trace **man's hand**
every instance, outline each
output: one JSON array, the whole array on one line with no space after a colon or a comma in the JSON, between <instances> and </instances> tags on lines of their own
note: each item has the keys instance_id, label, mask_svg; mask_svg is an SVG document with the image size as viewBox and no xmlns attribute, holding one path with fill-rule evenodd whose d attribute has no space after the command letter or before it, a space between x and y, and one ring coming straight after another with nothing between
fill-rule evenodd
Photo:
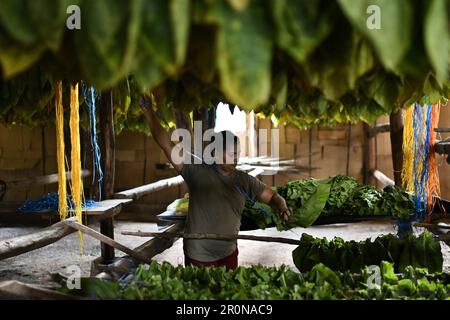
<instances>
[{"instance_id":1,"label":"man's hand","mask_svg":"<svg viewBox=\"0 0 450 320\"><path fill-rule=\"evenodd\" d=\"M171 140L169 134L164 129L161 125L153 109L153 102L151 98L147 97L142 97L139 102L139 105L149 125L150 130L154 139L164 152L166 156L176 170L180 173L183 167L183 163L177 163L173 161L172 156L172 151L175 146Z\"/></svg>"},{"instance_id":2,"label":"man's hand","mask_svg":"<svg viewBox=\"0 0 450 320\"><path fill-rule=\"evenodd\" d=\"M289 219L289 218L292 214L292 209L287 206L285 199L273 190L267 186L266 186L259 198L263 202L269 205L276 210L281 219L286 223Z\"/></svg>"}]
</instances>

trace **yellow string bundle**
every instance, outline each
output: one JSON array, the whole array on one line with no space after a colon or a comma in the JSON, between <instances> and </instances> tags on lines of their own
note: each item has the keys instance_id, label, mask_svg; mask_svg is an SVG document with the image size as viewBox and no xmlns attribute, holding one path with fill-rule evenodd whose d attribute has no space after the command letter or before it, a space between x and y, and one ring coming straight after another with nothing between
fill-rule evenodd
<instances>
[{"instance_id":1,"label":"yellow string bundle","mask_svg":"<svg viewBox=\"0 0 450 320\"><path fill-rule=\"evenodd\" d=\"M83 187L81 173L82 169L81 167L80 144L79 121L79 109L78 88L78 84L70 85L70 121L71 143L71 174L72 172L71 180L72 198L74 206L74 213L77 219L78 223L82 224L82 201ZM80 242L82 238L81 231L79 234Z\"/></svg>"},{"instance_id":2,"label":"yellow string bundle","mask_svg":"<svg viewBox=\"0 0 450 320\"><path fill-rule=\"evenodd\" d=\"M413 120L414 106L410 106L404 113L403 146L403 160L402 175L401 173L403 188L408 192L414 192L414 143Z\"/></svg>"},{"instance_id":3,"label":"yellow string bundle","mask_svg":"<svg viewBox=\"0 0 450 320\"><path fill-rule=\"evenodd\" d=\"M56 84L55 93L56 119L56 130L57 152L58 182L59 181L58 189L59 213L61 220L64 220L67 216L67 204L66 177L65 158L64 127L64 112L62 102L62 82L58 81Z\"/></svg>"}]
</instances>

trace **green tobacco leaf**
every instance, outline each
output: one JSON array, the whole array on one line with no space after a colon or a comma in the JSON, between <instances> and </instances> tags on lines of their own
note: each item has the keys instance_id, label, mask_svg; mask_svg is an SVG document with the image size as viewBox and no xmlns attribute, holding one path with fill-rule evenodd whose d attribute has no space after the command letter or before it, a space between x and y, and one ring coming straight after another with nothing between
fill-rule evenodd
<instances>
[{"instance_id":1,"label":"green tobacco leaf","mask_svg":"<svg viewBox=\"0 0 450 320\"><path fill-rule=\"evenodd\" d=\"M186 55L190 18L189 1L185 0L159 0L155 1L145 1L142 13L142 28L139 38L139 46L137 54L137 64L139 68L135 70L135 76L140 85L143 90L147 90L158 84L167 75L173 75L183 63Z\"/></svg>"},{"instance_id":2,"label":"green tobacco leaf","mask_svg":"<svg viewBox=\"0 0 450 320\"><path fill-rule=\"evenodd\" d=\"M29 18L27 8L30 1L24 0L2 0L0 3L0 25L7 33L11 39L24 46L31 46L37 39L37 34Z\"/></svg>"},{"instance_id":3,"label":"green tobacco leaf","mask_svg":"<svg viewBox=\"0 0 450 320\"><path fill-rule=\"evenodd\" d=\"M61 43L63 35L66 29L66 20L68 16L66 12L68 5L77 5L80 0L34 0L32 1L27 1L29 19L32 23L34 32L39 36L40 42L42 42L53 51L57 51Z\"/></svg>"},{"instance_id":4,"label":"green tobacco leaf","mask_svg":"<svg viewBox=\"0 0 450 320\"><path fill-rule=\"evenodd\" d=\"M330 195L331 181L330 179L320 181L315 192L312 195L300 209L298 222L300 226L304 227L308 227L312 225L317 219L320 215L324 208Z\"/></svg>"},{"instance_id":5,"label":"green tobacco leaf","mask_svg":"<svg viewBox=\"0 0 450 320\"><path fill-rule=\"evenodd\" d=\"M448 0L429 0L425 4L428 6L425 17L424 41L426 50L432 65L436 73L438 81L442 84L447 78L449 70L450 42L450 35L448 18L450 13L450 8Z\"/></svg>"},{"instance_id":6,"label":"green tobacco leaf","mask_svg":"<svg viewBox=\"0 0 450 320\"><path fill-rule=\"evenodd\" d=\"M267 102L270 94L271 84L271 76L272 44L271 34L264 8L260 5L252 2L245 11L239 12L235 11L227 5L223 5L215 9L219 12L219 20L220 28L218 32L218 40L217 63L220 74L221 88L225 95L234 103L247 110Z\"/></svg>"},{"instance_id":7,"label":"green tobacco leaf","mask_svg":"<svg viewBox=\"0 0 450 320\"><path fill-rule=\"evenodd\" d=\"M3 74L6 78L10 78L15 75L31 67L42 55L46 49L44 45L39 45L30 49L26 50L22 47L12 42L8 39L4 38L0 31L0 63L2 68Z\"/></svg>"},{"instance_id":8,"label":"green tobacco leaf","mask_svg":"<svg viewBox=\"0 0 450 320\"><path fill-rule=\"evenodd\" d=\"M413 25L413 9L411 1L407 0L362 0L358 1L352 0L337 0L344 13L353 24L355 28L365 35L373 44L381 60L386 67L392 70L396 70L396 68L411 46L411 32ZM375 17L373 12L367 12L369 7L374 5L379 8L381 27L380 29L369 29L368 25L371 25L371 18Z\"/></svg>"},{"instance_id":9,"label":"green tobacco leaf","mask_svg":"<svg viewBox=\"0 0 450 320\"><path fill-rule=\"evenodd\" d=\"M137 37L140 31L142 8L142 0L129 1L125 0L112 1L106 0L100 0L92 1L84 0L80 5L82 13L81 20L82 28L75 33L75 42L77 46L77 54L85 76L87 80L99 89L101 89L111 86L127 75L135 62L134 57L136 50Z\"/></svg>"},{"instance_id":10,"label":"green tobacco leaf","mask_svg":"<svg viewBox=\"0 0 450 320\"><path fill-rule=\"evenodd\" d=\"M280 0L271 2L271 10L277 30L277 43L281 48L285 50L298 62L304 62L307 57L329 34L333 26L333 19L332 15L337 13L335 4L329 1L319 0L297 1Z\"/></svg>"},{"instance_id":11,"label":"green tobacco leaf","mask_svg":"<svg viewBox=\"0 0 450 320\"><path fill-rule=\"evenodd\" d=\"M387 74L383 74L379 72L372 77L368 78L363 88L364 91L367 97L372 97L375 102L379 104L383 108L386 113L390 113L394 108L398 99L399 91L398 89L399 81L394 75Z\"/></svg>"}]
</instances>

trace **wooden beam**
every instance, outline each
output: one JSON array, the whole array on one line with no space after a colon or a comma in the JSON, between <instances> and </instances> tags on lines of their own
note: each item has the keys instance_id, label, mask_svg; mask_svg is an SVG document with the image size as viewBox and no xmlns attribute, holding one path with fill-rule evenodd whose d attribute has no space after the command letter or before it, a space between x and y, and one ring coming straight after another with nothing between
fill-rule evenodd
<instances>
[{"instance_id":1,"label":"wooden beam","mask_svg":"<svg viewBox=\"0 0 450 320\"><path fill-rule=\"evenodd\" d=\"M379 133L383 133L388 132L391 130L390 124L380 124L370 128L370 129L368 133L369 137L372 138L379 134Z\"/></svg>"},{"instance_id":2,"label":"wooden beam","mask_svg":"<svg viewBox=\"0 0 450 320\"><path fill-rule=\"evenodd\" d=\"M134 250L148 258L151 258L160 253L171 247L178 238L169 237L171 238L154 238L150 240L135 248ZM169 234L175 232L181 232L184 228L184 223L178 223L171 226L165 231L163 233Z\"/></svg>"},{"instance_id":3,"label":"wooden beam","mask_svg":"<svg viewBox=\"0 0 450 320\"><path fill-rule=\"evenodd\" d=\"M44 185L58 183L58 174L49 174L51 175L40 176L17 180L13 181L9 181L5 182L6 184L6 189L19 188L24 188L29 187L35 185ZM85 178L91 175L91 171L87 170L82 170L82 178ZM71 173L69 170L66 174L67 181L71 179Z\"/></svg>"},{"instance_id":4,"label":"wooden beam","mask_svg":"<svg viewBox=\"0 0 450 320\"><path fill-rule=\"evenodd\" d=\"M351 146L352 130L352 126L350 122L348 125L348 129L347 146L347 151L346 168L346 175L349 176L350 168L350 162Z\"/></svg>"},{"instance_id":5,"label":"wooden beam","mask_svg":"<svg viewBox=\"0 0 450 320\"><path fill-rule=\"evenodd\" d=\"M382 172L378 170L374 170L372 174L376 179L386 186L389 185L395 185L395 182L383 173Z\"/></svg>"},{"instance_id":6,"label":"wooden beam","mask_svg":"<svg viewBox=\"0 0 450 320\"><path fill-rule=\"evenodd\" d=\"M450 128L435 128L434 131L440 133L445 133L450 132Z\"/></svg>"},{"instance_id":7,"label":"wooden beam","mask_svg":"<svg viewBox=\"0 0 450 320\"><path fill-rule=\"evenodd\" d=\"M172 238L197 239L226 240L237 240L235 239L249 240L265 242L274 242L287 244L298 245L303 243L299 240L292 239L280 237L268 237L264 236L242 235L241 234L235 235L222 235L218 234L198 233L192 233L166 232L160 233L148 232L144 232L122 231L122 235L126 235L142 237Z\"/></svg>"},{"instance_id":8,"label":"wooden beam","mask_svg":"<svg viewBox=\"0 0 450 320\"><path fill-rule=\"evenodd\" d=\"M403 119L402 112L401 110L397 112L390 115L390 131L392 160L393 162L394 177L395 185L400 186L402 185L402 181L401 176L403 161Z\"/></svg>"},{"instance_id":9,"label":"wooden beam","mask_svg":"<svg viewBox=\"0 0 450 320\"><path fill-rule=\"evenodd\" d=\"M12 257L44 247L76 231L74 229L70 228L62 221L61 221L35 233L25 235L5 240L0 241L0 260L6 259ZM87 217L87 224L95 223L106 219L110 219L119 213L122 208L122 203L103 211L102 214L98 214ZM66 220L75 221L76 217L72 217ZM86 216L84 216L85 220Z\"/></svg>"},{"instance_id":10,"label":"wooden beam","mask_svg":"<svg viewBox=\"0 0 450 320\"><path fill-rule=\"evenodd\" d=\"M119 192L114 194L113 197L116 199L130 199L137 200L145 196L158 191L164 189L179 185L184 183L184 179L179 175L174 177L157 181L157 182L149 184L135 188Z\"/></svg>"},{"instance_id":11,"label":"wooden beam","mask_svg":"<svg viewBox=\"0 0 450 320\"><path fill-rule=\"evenodd\" d=\"M100 117L101 153L102 160L103 174L102 199L109 199L113 196L114 192L115 168L115 147L114 124L113 111L112 90L102 93L99 108ZM101 233L113 239L114 237L114 227L112 218L110 219L101 220L100 227ZM114 248L102 242L101 245L101 255L104 261L110 261L114 259Z\"/></svg>"},{"instance_id":12,"label":"wooden beam","mask_svg":"<svg viewBox=\"0 0 450 320\"><path fill-rule=\"evenodd\" d=\"M9 280L0 282L0 299L11 299L18 300L23 299L30 300L81 300L81 298L77 296L58 292L57 291L42 287L32 284L24 283L19 281L13 280Z\"/></svg>"},{"instance_id":13,"label":"wooden beam","mask_svg":"<svg viewBox=\"0 0 450 320\"><path fill-rule=\"evenodd\" d=\"M363 184L369 184L370 174L370 147L369 130L369 125L365 123L363 123L363 145L362 143L363 151L362 163L363 177Z\"/></svg>"},{"instance_id":14,"label":"wooden beam","mask_svg":"<svg viewBox=\"0 0 450 320\"><path fill-rule=\"evenodd\" d=\"M70 227L74 229L82 232L93 237L98 240L127 254L133 258L141 262L146 263L151 263L151 259L146 258L146 257L139 253L108 237L96 231L73 220L65 220L64 223Z\"/></svg>"}]
</instances>

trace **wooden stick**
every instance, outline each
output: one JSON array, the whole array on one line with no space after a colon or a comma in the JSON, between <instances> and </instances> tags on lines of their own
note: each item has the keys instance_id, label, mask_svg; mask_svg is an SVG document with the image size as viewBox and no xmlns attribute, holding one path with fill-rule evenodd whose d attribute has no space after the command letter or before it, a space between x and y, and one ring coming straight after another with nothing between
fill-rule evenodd
<instances>
[{"instance_id":1,"label":"wooden stick","mask_svg":"<svg viewBox=\"0 0 450 320\"><path fill-rule=\"evenodd\" d=\"M149 184L128 190L124 191L114 194L113 198L120 199L132 199L136 200L144 196L160 190L179 185L183 183L184 179L180 175L168 179L160 180L154 183Z\"/></svg>"},{"instance_id":2,"label":"wooden stick","mask_svg":"<svg viewBox=\"0 0 450 320\"><path fill-rule=\"evenodd\" d=\"M391 149L394 177L395 185L400 186L402 185L402 181L401 176L403 161L403 130L404 126L403 121L402 110L390 114L390 129Z\"/></svg>"},{"instance_id":3,"label":"wooden stick","mask_svg":"<svg viewBox=\"0 0 450 320\"><path fill-rule=\"evenodd\" d=\"M379 124L373 127L374 128L369 129L368 134L370 138L374 137L380 133L389 132L391 129L390 124Z\"/></svg>"},{"instance_id":4,"label":"wooden stick","mask_svg":"<svg viewBox=\"0 0 450 320\"><path fill-rule=\"evenodd\" d=\"M146 257L151 258L169 248L170 248L177 239L175 238L153 238L133 249L141 254L145 255ZM184 230L184 223L177 223L167 228L164 232L167 233L178 232Z\"/></svg>"},{"instance_id":5,"label":"wooden stick","mask_svg":"<svg viewBox=\"0 0 450 320\"><path fill-rule=\"evenodd\" d=\"M13 181L9 181L5 182L6 184L7 189L18 188L23 188L28 187L34 185L42 185L53 184L58 182L58 174L51 174L49 175L41 176L25 179ZM92 173L88 170L82 170L82 178L88 177ZM71 173L70 171L66 173L66 176L69 181L71 178Z\"/></svg>"},{"instance_id":6,"label":"wooden stick","mask_svg":"<svg viewBox=\"0 0 450 320\"><path fill-rule=\"evenodd\" d=\"M145 263L151 263L151 259L149 259L143 255L131 249L112 239L92 229L73 220L65 220L64 223L68 226L72 228L82 232L93 237L98 240L108 245L121 251L138 260Z\"/></svg>"},{"instance_id":7,"label":"wooden stick","mask_svg":"<svg viewBox=\"0 0 450 320\"><path fill-rule=\"evenodd\" d=\"M279 237L269 237L246 235L225 235L202 233L181 233L175 232L165 233L143 232L139 231L135 232L131 231L123 231L122 234L125 235L144 237L167 238L174 238L197 239L201 239L224 240L234 240L238 239L258 241L267 242L276 242L295 245L300 245L302 242L299 240L285 238Z\"/></svg>"},{"instance_id":8,"label":"wooden stick","mask_svg":"<svg viewBox=\"0 0 450 320\"><path fill-rule=\"evenodd\" d=\"M446 229L450 230L450 226L442 226L435 224L425 223L415 222L414 221L413 226L429 228L438 229Z\"/></svg>"}]
</instances>

